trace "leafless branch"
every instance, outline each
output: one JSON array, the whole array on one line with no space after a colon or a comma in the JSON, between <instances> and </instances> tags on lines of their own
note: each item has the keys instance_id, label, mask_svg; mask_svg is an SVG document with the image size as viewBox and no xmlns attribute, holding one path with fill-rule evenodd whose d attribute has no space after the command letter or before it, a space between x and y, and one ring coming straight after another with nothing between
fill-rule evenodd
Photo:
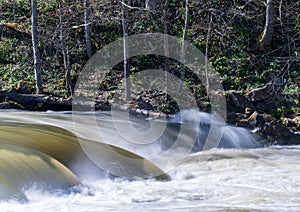
<instances>
[{"instance_id":1,"label":"leafless branch","mask_svg":"<svg viewBox=\"0 0 300 212\"><path fill-rule=\"evenodd\" d=\"M122 5L128 8L134 10L147 11L154 12L148 9L139 7L135 7L128 5L124 2L123 1L119 1Z\"/></svg>"}]
</instances>

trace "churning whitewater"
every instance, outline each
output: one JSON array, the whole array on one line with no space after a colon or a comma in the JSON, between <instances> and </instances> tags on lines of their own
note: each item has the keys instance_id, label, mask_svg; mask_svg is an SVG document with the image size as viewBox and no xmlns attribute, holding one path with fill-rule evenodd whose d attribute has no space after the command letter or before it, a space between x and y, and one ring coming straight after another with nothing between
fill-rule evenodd
<instances>
[{"instance_id":1,"label":"churning whitewater","mask_svg":"<svg viewBox=\"0 0 300 212\"><path fill-rule=\"evenodd\" d=\"M52 112L44 113L12 111L0 113L0 187L0 211L7 211L154 211L168 210L177 211L221 211L225 210L264 211L300 211L300 146L280 146L264 147L247 130L230 126L222 126L217 130L211 129L212 115L188 110L169 119L146 119L131 117L127 122L122 118L123 114L114 115L113 120L111 114L102 112L92 113L62 113ZM152 141L130 142L117 126L129 125L141 132L166 126L163 132L148 138ZM194 126L191 119L200 119L199 126ZM221 132L221 142L213 141L219 138ZM205 139L212 139L208 146ZM91 119L95 119L97 125L92 124Z\"/></svg>"}]
</instances>

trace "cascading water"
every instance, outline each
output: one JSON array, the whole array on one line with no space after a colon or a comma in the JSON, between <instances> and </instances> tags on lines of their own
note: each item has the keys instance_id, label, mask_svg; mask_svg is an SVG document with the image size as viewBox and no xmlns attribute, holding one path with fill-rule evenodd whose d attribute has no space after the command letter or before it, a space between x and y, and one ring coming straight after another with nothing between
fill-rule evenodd
<instances>
[{"instance_id":1,"label":"cascading water","mask_svg":"<svg viewBox=\"0 0 300 212\"><path fill-rule=\"evenodd\" d=\"M203 112L199 112L195 110L184 110L168 121L172 123L183 123L185 122L188 126L192 119L196 119L199 120L199 126L189 126L191 128L195 131L198 130L197 140L195 143L194 151L199 151L203 150L205 143L212 143L212 148L255 148L262 147L262 144L258 142L250 132L246 129L227 125L223 122L214 119L214 118L211 114ZM213 121L215 127L211 127ZM208 136L209 132L211 135L210 137ZM209 140L207 139L217 139L215 140Z\"/></svg>"}]
</instances>

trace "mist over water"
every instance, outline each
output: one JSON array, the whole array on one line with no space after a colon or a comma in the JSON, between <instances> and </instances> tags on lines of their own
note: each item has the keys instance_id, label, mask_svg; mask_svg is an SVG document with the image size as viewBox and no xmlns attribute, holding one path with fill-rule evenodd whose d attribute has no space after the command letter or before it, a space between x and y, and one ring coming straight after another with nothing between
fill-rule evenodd
<instances>
[{"instance_id":1,"label":"mist over water","mask_svg":"<svg viewBox=\"0 0 300 212\"><path fill-rule=\"evenodd\" d=\"M219 128L211 128L212 116L203 112L185 111L170 118L152 118L144 119L130 116L130 123L116 117L112 120L111 115L105 112L77 114L75 118L68 112L63 113L51 112L46 113L16 112L0 112L0 127L11 125L24 127L24 124L34 124L54 130L53 126L57 127L55 134L64 133L63 137L56 137L56 139L65 138L67 132L76 133L82 138L112 144L142 156L153 162L170 175L171 181L160 181L153 179L136 178L135 180L119 177L115 178L103 171L92 174L93 168L82 160L76 161L75 167L76 175L82 184L66 188L57 188L33 183L30 187L19 189L27 197L25 202L13 199L5 200L0 202L0 211L151 211L155 210L190 211L223 211L227 210L254 211L300 211L300 146L279 146L264 148L247 130L226 125ZM130 125L141 132L148 131L155 125L160 126L167 126L162 133L152 137L153 141L130 142L126 136L117 134L118 127L113 122ZM194 125L196 119L200 120L198 125ZM213 141L206 141L207 136ZM218 139L220 132L221 136L220 142ZM4 136L0 140L4 143ZM205 142L210 142L208 146Z\"/></svg>"}]
</instances>

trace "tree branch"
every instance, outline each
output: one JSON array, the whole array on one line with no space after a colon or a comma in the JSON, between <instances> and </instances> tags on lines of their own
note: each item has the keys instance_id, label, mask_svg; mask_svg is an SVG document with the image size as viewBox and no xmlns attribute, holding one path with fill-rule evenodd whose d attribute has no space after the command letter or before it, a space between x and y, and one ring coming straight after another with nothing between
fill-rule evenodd
<instances>
[{"instance_id":1,"label":"tree branch","mask_svg":"<svg viewBox=\"0 0 300 212\"><path fill-rule=\"evenodd\" d=\"M124 2L123 1L119 1L122 5L130 9L135 10L145 11L149 11L154 12L148 9L139 7L135 7L128 5Z\"/></svg>"}]
</instances>

